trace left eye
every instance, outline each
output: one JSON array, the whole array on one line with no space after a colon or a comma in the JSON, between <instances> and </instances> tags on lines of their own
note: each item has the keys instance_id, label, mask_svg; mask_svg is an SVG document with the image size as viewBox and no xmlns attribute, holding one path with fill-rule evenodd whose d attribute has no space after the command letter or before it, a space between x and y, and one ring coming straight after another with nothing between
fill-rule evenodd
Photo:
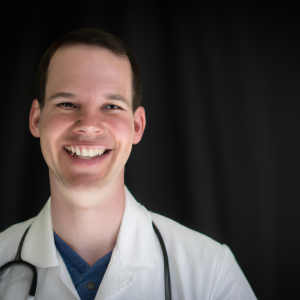
<instances>
[{"instance_id":1,"label":"left eye","mask_svg":"<svg viewBox=\"0 0 300 300\"><path fill-rule=\"evenodd\" d=\"M104 108L109 109L119 109L119 107L115 105L108 105Z\"/></svg>"}]
</instances>

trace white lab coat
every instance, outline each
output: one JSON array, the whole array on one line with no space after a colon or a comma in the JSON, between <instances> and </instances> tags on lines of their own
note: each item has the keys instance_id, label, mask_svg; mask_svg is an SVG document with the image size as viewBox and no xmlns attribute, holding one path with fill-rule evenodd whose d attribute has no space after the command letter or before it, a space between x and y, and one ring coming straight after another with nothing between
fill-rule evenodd
<instances>
[{"instance_id":1,"label":"white lab coat","mask_svg":"<svg viewBox=\"0 0 300 300\"><path fill-rule=\"evenodd\" d=\"M256 298L229 248L216 242L208 237L185 227L167 218L148 211L134 199L126 188L126 205L116 245L113 251L111 259L95 299L100 300L108 299L115 300L123 299L138 300L163 300L165 296L164 289L164 268L162 250L156 235L152 227L152 219L162 234L168 254L170 269L172 300L193 300L197 299L206 300L252 300ZM33 223L24 242L21 255L23 260L37 266L38 279L35 300L80 300L64 262L56 248L54 242L49 199L45 206L36 218L12 226L0 234L0 266L14 259L20 239L28 226Z\"/></svg>"}]
</instances>

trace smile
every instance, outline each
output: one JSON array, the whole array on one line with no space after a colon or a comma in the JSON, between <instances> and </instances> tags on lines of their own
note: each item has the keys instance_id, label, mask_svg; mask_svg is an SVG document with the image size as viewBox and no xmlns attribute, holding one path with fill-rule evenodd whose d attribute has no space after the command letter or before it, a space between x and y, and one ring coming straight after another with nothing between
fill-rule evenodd
<instances>
[{"instance_id":1,"label":"smile","mask_svg":"<svg viewBox=\"0 0 300 300\"><path fill-rule=\"evenodd\" d=\"M101 156L111 150L104 148L87 148L76 146L67 146L63 148L73 156L83 159L89 159Z\"/></svg>"}]
</instances>

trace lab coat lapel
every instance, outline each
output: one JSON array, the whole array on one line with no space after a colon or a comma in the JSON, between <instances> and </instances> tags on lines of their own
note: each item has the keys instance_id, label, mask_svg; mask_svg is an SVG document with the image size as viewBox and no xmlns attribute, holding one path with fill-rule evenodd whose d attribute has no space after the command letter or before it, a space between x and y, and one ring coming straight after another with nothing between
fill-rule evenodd
<instances>
[{"instance_id":1,"label":"lab coat lapel","mask_svg":"<svg viewBox=\"0 0 300 300\"><path fill-rule=\"evenodd\" d=\"M23 260L28 262L37 267L43 268L45 272L47 268L50 272L50 267L54 267L54 270L61 280L64 285L69 289L76 299L80 300L80 299L67 269L58 251L57 250L54 242L53 229L51 217L51 211L50 207L51 199L50 197L42 210L33 222L24 241L22 249L21 256ZM38 271L42 269L38 269ZM39 280L39 274L38 277Z\"/></svg>"},{"instance_id":2,"label":"lab coat lapel","mask_svg":"<svg viewBox=\"0 0 300 300\"><path fill-rule=\"evenodd\" d=\"M126 204L115 248L114 248L110 262L104 277L97 294L95 300L105 300L124 288L130 288L130 285L134 283L135 277L146 268L153 269L157 261L158 254L155 247L154 234L151 217L147 210L135 200L126 187Z\"/></svg>"},{"instance_id":3,"label":"lab coat lapel","mask_svg":"<svg viewBox=\"0 0 300 300\"><path fill-rule=\"evenodd\" d=\"M63 260L59 252L57 250L57 255L59 264L55 267L55 270L57 274L60 278L61 280L69 289L76 298L76 299L80 300L80 298L74 285L72 281L71 277Z\"/></svg>"},{"instance_id":4,"label":"lab coat lapel","mask_svg":"<svg viewBox=\"0 0 300 300\"><path fill-rule=\"evenodd\" d=\"M57 266L58 262L54 240L52 223L50 205L51 199L50 197L44 207L35 219L32 224L28 232L23 245L21 255L22 259L38 267L50 267Z\"/></svg>"}]
</instances>

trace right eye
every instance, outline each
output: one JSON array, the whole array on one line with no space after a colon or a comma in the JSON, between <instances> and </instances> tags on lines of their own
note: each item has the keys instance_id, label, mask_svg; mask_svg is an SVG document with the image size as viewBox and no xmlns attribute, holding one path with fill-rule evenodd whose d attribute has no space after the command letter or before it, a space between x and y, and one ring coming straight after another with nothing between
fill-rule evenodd
<instances>
[{"instance_id":1,"label":"right eye","mask_svg":"<svg viewBox=\"0 0 300 300\"><path fill-rule=\"evenodd\" d=\"M66 109L70 109L75 108L77 107L73 104L71 103L66 102L68 103L62 103L58 104L58 108L59 107Z\"/></svg>"}]
</instances>

